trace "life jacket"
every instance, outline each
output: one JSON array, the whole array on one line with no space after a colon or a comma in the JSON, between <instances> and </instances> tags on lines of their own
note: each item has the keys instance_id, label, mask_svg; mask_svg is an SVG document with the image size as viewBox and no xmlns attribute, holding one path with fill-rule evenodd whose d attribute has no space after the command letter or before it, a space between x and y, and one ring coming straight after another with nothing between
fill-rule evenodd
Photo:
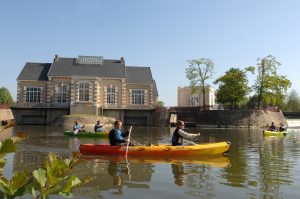
<instances>
[{"instance_id":1,"label":"life jacket","mask_svg":"<svg viewBox=\"0 0 300 199\"><path fill-rule=\"evenodd\" d=\"M271 125L270 128L271 131L276 131L277 130L275 125Z\"/></svg>"},{"instance_id":2,"label":"life jacket","mask_svg":"<svg viewBox=\"0 0 300 199\"><path fill-rule=\"evenodd\" d=\"M117 136L119 140L123 140L123 138L122 133L120 129L115 128L115 129L117 132Z\"/></svg>"},{"instance_id":3,"label":"life jacket","mask_svg":"<svg viewBox=\"0 0 300 199\"><path fill-rule=\"evenodd\" d=\"M179 128L176 128L173 134L172 139L172 146L181 145L183 145L184 141L183 135L182 137L179 133Z\"/></svg>"},{"instance_id":4,"label":"life jacket","mask_svg":"<svg viewBox=\"0 0 300 199\"><path fill-rule=\"evenodd\" d=\"M74 125L74 129L76 129L74 130L79 129L80 131L81 127L78 123L77 125Z\"/></svg>"}]
</instances>

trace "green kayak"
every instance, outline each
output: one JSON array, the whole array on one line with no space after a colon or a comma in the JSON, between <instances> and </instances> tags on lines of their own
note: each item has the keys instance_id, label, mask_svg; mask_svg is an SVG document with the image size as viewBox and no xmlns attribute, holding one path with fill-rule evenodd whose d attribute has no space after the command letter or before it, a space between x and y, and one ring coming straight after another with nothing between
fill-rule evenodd
<instances>
[{"instance_id":1,"label":"green kayak","mask_svg":"<svg viewBox=\"0 0 300 199\"><path fill-rule=\"evenodd\" d=\"M91 132L80 132L75 135L73 131L66 131L65 130L64 135L80 137L97 137L104 138L108 137L109 132L95 132L97 133Z\"/></svg>"}]
</instances>

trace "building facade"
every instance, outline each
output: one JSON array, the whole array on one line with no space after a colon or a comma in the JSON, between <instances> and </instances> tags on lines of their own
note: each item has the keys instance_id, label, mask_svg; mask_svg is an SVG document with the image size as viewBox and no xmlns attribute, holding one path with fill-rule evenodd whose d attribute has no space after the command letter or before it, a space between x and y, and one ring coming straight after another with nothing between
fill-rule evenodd
<instances>
[{"instance_id":1,"label":"building facade","mask_svg":"<svg viewBox=\"0 0 300 199\"><path fill-rule=\"evenodd\" d=\"M188 107L203 106L203 93L200 87L197 87L193 89L189 86L185 86L187 87L178 87L177 92L177 106L180 107ZM213 108L215 105L215 92L213 88L209 86L206 86L205 89L205 105Z\"/></svg>"},{"instance_id":2,"label":"building facade","mask_svg":"<svg viewBox=\"0 0 300 199\"><path fill-rule=\"evenodd\" d=\"M79 56L76 58L67 58L56 55L52 63L26 63L23 69L17 79L17 102L13 109L20 112L19 123L26 123L26 118L31 121L35 120L39 121L42 115L30 113L35 109L41 111L46 111L46 122L41 123L49 123L56 117L54 112L48 110L56 110L61 112L57 115L67 112L71 114L88 114L103 115L105 112L113 116L121 119L120 114L124 114L119 110L132 110L139 111L153 110L158 98L158 94L155 80L153 79L150 67L146 67L126 66L124 58L118 60L106 59L100 56ZM25 109L30 109L30 111L25 111Z\"/></svg>"}]
</instances>

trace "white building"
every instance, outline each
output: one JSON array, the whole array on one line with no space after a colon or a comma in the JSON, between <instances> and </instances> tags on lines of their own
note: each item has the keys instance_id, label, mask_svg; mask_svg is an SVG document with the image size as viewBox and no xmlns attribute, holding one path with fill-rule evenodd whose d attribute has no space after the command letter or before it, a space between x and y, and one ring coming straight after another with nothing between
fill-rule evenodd
<instances>
[{"instance_id":1,"label":"white building","mask_svg":"<svg viewBox=\"0 0 300 199\"><path fill-rule=\"evenodd\" d=\"M177 106L180 107L188 107L199 106L203 106L203 96L202 89L199 87L194 88L193 92L191 86L187 86L185 87L178 87L177 92ZM209 86L206 86L205 89L206 90L205 95L205 105L208 106L214 107L215 105L215 92L213 88Z\"/></svg>"}]
</instances>

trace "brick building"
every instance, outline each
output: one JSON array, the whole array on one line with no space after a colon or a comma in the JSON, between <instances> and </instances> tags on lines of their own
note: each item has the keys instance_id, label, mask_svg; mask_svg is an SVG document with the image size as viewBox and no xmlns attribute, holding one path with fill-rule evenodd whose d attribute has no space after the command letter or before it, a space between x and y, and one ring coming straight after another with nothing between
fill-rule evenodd
<instances>
[{"instance_id":1,"label":"brick building","mask_svg":"<svg viewBox=\"0 0 300 199\"><path fill-rule=\"evenodd\" d=\"M17 79L17 103L13 108L14 112L18 115L16 119L18 123L51 123L58 115L67 114L85 114L106 115L124 119L124 115L128 115L131 110L132 117L140 115L138 112L145 112L153 110L158 98L158 94L155 80L153 79L150 67L146 67L126 66L124 58L118 60L106 59L100 56L79 56L76 58L67 58L56 55L52 63L26 63L23 69ZM132 114L135 110L136 114Z\"/></svg>"}]
</instances>

